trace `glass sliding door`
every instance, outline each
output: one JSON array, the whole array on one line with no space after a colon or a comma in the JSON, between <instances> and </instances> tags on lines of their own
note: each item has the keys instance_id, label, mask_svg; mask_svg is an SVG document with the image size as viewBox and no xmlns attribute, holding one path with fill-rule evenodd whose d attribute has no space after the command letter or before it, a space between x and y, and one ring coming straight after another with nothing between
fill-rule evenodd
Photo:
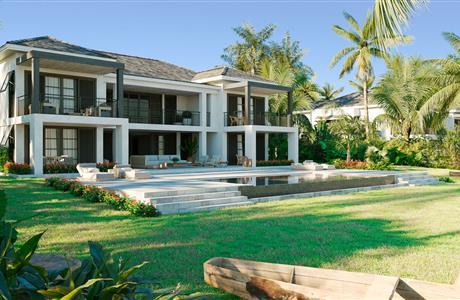
<instances>
[{"instance_id":1,"label":"glass sliding door","mask_svg":"<svg viewBox=\"0 0 460 300\"><path fill-rule=\"evenodd\" d=\"M78 129L74 128L51 128L49 127L44 129L44 146L45 164L56 163L73 164L77 163L78 159Z\"/></svg>"},{"instance_id":2,"label":"glass sliding door","mask_svg":"<svg viewBox=\"0 0 460 300\"><path fill-rule=\"evenodd\" d=\"M75 89L75 85L76 83L74 79L64 78L63 77L62 83L62 87L63 111L61 111L65 114L68 114L75 113L77 110L76 96Z\"/></svg>"}]
</instances>

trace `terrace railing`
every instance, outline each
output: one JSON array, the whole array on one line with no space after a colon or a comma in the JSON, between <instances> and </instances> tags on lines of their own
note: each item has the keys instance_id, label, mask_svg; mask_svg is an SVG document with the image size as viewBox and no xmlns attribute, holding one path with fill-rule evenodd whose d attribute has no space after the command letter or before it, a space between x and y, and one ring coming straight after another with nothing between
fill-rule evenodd
<instances>
[{"instance_id":1,"label":"terrace railing","mask_svg":"<svg viewBox=\"0 0 460 300\"><path fill-rule=\"evenodd\" d=\"M200 118L200 112L196 111L180 110L159 110L153 111L146 109L134 109L131 107L125 107L124 113L124 117L130 119L128 120L132 123L155 124L170 125L199 126L201 125Z\"/></svg>"},{"instance_id":2,"label":"terrace railing","mask_svg":"<svg viewBox=\"0 0 460 300\"><path fill-rule=\"evenodd\" d=\"M256 113L248 117L243 111L236 111L234 112L228 112L224 113L224 126L242 126L251 124L255 125L270 126L274 126L289 127L289 118L287 114L281 114L269 112Z\"/></svg>"},{"instance_id":3,"label":"terrace railing","mask_svg":"<svg viewBox=\"0 0 460 300\"><path fill-rule=\"evenodd\" d=\"M40 97L39 108L39 113L44 114L70 115L83 116L108 117L116 117L116 113L117 101L100 98L93 98L70 96L46 94ZM18 97L16 102L17 108L17 115L19 116L31 114L32 107L31 98L29 95L23 95Z\"/></svg>"}]
</instances>

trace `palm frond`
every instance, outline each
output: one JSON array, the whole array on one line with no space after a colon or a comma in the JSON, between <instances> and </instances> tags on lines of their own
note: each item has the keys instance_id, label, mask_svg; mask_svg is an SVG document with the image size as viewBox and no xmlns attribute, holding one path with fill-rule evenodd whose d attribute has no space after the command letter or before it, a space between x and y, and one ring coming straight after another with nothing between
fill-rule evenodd
<instances>
[{"instance_id":1,"label":"palm frond","mask_svg":"<svg viewBox=\"0 0 460 300\"><path fill-rule=\"evenodd\" d=\"M344 29L338 25L334 25L333 27L333 31L337 33L339 35L343 37L348 40L352 41L357 44L359 44L361 40L359 35L357 33L350 31L348 31Z\"/></svg>"},{"instance_id":2,"label":"palm frond","mask_svg":"<svg viewBox=\"0 0 460 300\"><path fill-rule=\"evenodd\" d=\"M355 48L357 47L347 47L338 52L333 58L329 66L331 68L332 68L345 56L349 53L357 49Z\"/></svg>"}]
</instances>

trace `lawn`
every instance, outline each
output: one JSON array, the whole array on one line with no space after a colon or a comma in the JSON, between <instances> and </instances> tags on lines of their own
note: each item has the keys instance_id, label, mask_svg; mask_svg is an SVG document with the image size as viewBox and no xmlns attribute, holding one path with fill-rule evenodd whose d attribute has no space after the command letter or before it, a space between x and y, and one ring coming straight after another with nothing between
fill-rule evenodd
<instances>
[{"instance_id":1,"label":"lawn","mask_svg":"<svg viewBox=\"0 0 460 300\"><path fill-rule=\"evenodd\" d=\"M165 286L180 282L198 290L210 291L202 281L202 263L211 257L222 256L273 262L411 277L424 280L448 283L454 282L460 270L460 183L421 187L412 187L324 197L310 199L275 202L228 210L182 215L163 216L158 218L141 218L110 209L106 205L89 203L65 193L45 187L40 179L29 179L17 180L0 176L0 188L5 189L9 200L7 217L11 219L26 219L18 225L22 240L47 228L46 233L40 245L39 252L55 252L81 257L87 254L86 240L98 241L119 255L130 258L133 264L146 260L152 262L143 270L143 275L160 280Z\"/></svg>"}]
</instances>

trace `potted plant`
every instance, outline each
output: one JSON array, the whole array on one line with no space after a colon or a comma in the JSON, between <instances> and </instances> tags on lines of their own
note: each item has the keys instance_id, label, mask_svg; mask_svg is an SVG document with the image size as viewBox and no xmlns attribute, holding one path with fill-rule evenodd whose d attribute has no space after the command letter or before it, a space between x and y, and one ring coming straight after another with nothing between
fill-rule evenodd
<instances>
[{"instance_id":1,"label":"potted plant","mask_svg":"<svg viewBox=\"0 0 460 300\"><path fill-rule=\"evenodd\" d=\"M189 111L185 111L182 113L183 125L192 125L192 113Z\"/></svg>"},{"instance_id":2,"label":"potted plant","mask_svg":"<svg viewBox=\"0 0 460 300\"><path fill-rule=\"evenodd\" d=\"M195 155L198 151L198 139L195 137L193 137L189 139L185 139L182 143L182 144L181 148L187 158L187 161L192 162Z\"/></svg>"},{"instance_id":3,"label":"potted plant","mask_svg":"<svg viewBox=\"0 0 460 300\"><path fill-rule=\"evenodd\" d=\"M173 162L173 166L176 166L179 160L179 158L178 157L174 157L170 160Z\"/></svg>"}]
</instances>

